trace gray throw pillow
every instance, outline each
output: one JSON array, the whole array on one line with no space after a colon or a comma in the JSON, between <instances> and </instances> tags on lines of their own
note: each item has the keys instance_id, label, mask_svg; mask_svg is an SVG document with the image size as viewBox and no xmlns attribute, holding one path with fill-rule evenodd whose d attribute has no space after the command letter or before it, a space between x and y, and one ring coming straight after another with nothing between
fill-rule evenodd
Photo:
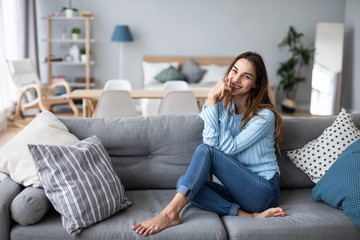
<instances>
[{"instance_id":1,"label":"gray throw pillow","mask_svg":"<svg viewBox=\"0 0 360 240\"><path fill-rule=\"evenodd\" d=\"M113 169L110 157L101 142L96 136L91 136L70 147L50 145L28 145L31 154L38 174L46 195L54 207L61 215L63 226L70 235L74 238L79 235L83 229L90 226L111 216L117 212L132 205L132 202L125 197L125 191L120 179Z\"/></svg>"},{"instance_id":2,"label":"gray throw pillow","mask_svg":"<svg viewBox=\"0 0 360 240\"><path fill-rule=\"evenodd\" d=\"M189 59L182 68L181 73L185 75L186 77L187 82L192 83L196 83L200 82L207 70L199 67L192 59Z\"/></svg>"},{"instance_id":3,"label":"gray throw pillow","mask_svg":"<svg viewBox=\"0 0 360 240\"><path fill-rule=\"evenodd\" d=\"M158 74L155 77L155 79L162 83L167 82L165 81L176 80L184 80L185 82L186 78L185 75L178 71L175 67L171 66L169 66L169 67L163 70Z\"/></svg>"},{"instance_id":4,"label":"gray throw pillow","mask_svg":"<svg viewBox=\"0 0 360 240\"><path fill-rule=\"evenodd\" d=\"M20 192L13 200L10 206L10 210L12 219L21 225L28 225L37 223L47 212L51 208L51 204L47 198L43 189L42 188L28 187Z\"/></svg>"}]
</instances>

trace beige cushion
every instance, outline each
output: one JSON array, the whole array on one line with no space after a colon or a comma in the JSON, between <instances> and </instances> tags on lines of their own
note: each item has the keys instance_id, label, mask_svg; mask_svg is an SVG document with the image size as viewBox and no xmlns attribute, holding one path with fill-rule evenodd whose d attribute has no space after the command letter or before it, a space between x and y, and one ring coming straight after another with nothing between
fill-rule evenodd
<instances>
[{"instance_id":1,"label":"beige cushion","mask_svg":"<svg viewBox=\"0 0 360 240\"><path fill-rule=\"evenodd\" d=\"M62 122L58 120L56 116L50 112L44 111L29 124L19 133L14 137L0 149L0 171L11 175L9 176L16 182L25 186L42 187L42 185L38 178L32 158L29 152L27 144L46 144L70 146L80 141L73 134L69 133L68 129Z\"/></svg>"}]
</instances>

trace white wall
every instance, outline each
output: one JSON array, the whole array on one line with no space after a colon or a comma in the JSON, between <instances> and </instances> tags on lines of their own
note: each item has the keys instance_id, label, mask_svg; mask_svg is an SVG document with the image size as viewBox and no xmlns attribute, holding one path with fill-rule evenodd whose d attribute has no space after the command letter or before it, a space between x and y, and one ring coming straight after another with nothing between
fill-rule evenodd
<instances>
[{"instance_id":1,"label":"white wall","mask_svg":"<svg viewBox=\"0 0 360 240\"><path fill-rule=\"evenodd\" d=\"M124 45L124 77L130 80L135 88L141 88L141 63L143 55L210 56L235 56L245 51L251 50L260 53L263 57L267 66L270 81L278 84L279 78L275 75L280 61L284 61L289 56L285 50L280 50L277 46L287 32L291 24L299 31L305 33L304 46L314 46L316 23L325 21L332 22L344 22L345 4L344 0L219 0L184 0L180 1L158 0L72 0L73 7L83 10L88 10L92 12L95 18L93 25L93 35L97 42L92 45L92 55L97 63L92 69L92 74L95 78L98 87L102 87L105 81L118 76L118 45L110 41L114 26L118 24L128 24L135 40ZM37 0L37 7L39 40L46 37L46 21L39 19L50 11L60 10L62 6L66 6L69 1ZM310 95L310 83L311 73L310 69L304 69L304 74L309 80L299 87L297 98L298 104L309 109ZM79 76L80 71L70 67L55 69L54 74L65 74L71 77ZM46 43L39 41L40 55L42 61L46 55ZM46 65L42 65L41 72L42 78L46 78ZM351 5L358 5L357 1L353 0ZM283 97L280 93L278 103Z\"/></svg>"}]
</instances>

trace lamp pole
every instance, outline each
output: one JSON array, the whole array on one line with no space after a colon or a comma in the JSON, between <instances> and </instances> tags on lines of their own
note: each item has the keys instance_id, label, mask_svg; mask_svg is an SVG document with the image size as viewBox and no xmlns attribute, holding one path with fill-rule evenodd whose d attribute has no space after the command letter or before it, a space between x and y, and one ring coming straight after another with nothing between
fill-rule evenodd
<instances>
[{"instance_id":1,"label":"lamp pole","mask_svg":"<svg viewBox=\"0 0 360 240\"><path fill-rule=\"evenodd\" d=\"M124 44L125 43L121 42L119 44L119 79L123 79L123 48Z\"/></svg>"},{"instance_id":2,"label":"lamp pole","mask_svg":"<svg viewBox=\"0 0 360 240\"><path fill-rule=\"evenodd\" d=\"M122 79L123 77L123 43L125 42L129 42L133 41L133 39L128 26L124 25L117 25L114 30L111 41L115 42L119 42L119 78Z\"/></svg>"}]
</instances>

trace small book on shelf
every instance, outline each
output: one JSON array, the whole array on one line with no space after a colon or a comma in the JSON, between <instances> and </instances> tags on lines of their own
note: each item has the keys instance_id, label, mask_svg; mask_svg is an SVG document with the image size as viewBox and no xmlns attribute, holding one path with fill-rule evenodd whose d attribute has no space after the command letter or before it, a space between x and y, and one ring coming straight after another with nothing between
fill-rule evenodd
<instances>
[{"instance_id":1,"label":"small book on shelf","mask_svg":"<svg viewBox=\"0 0 360 240\"><path fill-rule=\"evenodd\" d=\"M66 81L66 80L65 76L52 76L52 83L63 82L61 81Z\"/></svg>"}]
</instances>

